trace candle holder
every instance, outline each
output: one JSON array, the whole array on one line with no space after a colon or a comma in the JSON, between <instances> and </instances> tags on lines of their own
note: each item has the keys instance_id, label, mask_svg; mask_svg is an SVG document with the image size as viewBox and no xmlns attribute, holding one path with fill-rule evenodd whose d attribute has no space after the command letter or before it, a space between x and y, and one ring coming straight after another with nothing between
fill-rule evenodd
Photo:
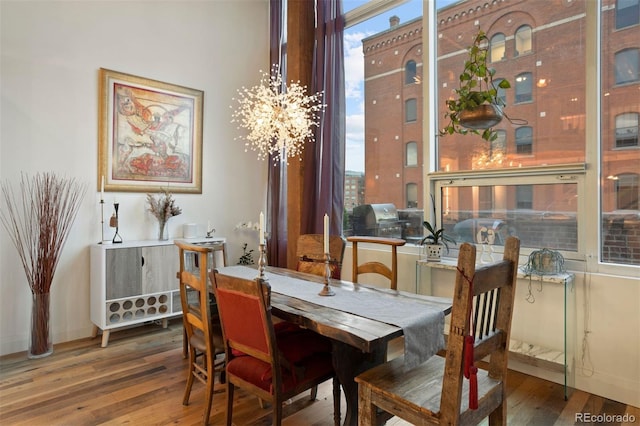
<instances>
[{"instance_id":1,"label":"candle holder","mask_svg":"<svg viewBox=\"0 0 640 426\"><path fill-rule=\"evenodd\" d=\"M258 269L259 273L257 278L258 278L264 281L268 281L268 279L265 275L265 268L267 264L266 255L266 243L261 243L259 246L259 252Z\"/></svg>"},{"instance_id":2,"label":"candle holder","mask_svg":"<svg viewBox=\"0 0 640 426\"><path fill-rule=\"evenodd\" d=\"M317 295L324 296L332 296L336 294L329 285L329 279L331 275L330 262L330 254L325 252L325 263L324 284L323 289Z\"/></svg>"},{"instance_id":3,"label":"candle holder","mask_svg":"<svg viewBox=\"0 0 640 426\"><path fill-rule=\"evenodd\" d=\"M123 242L122 238L119 234L119 222L118 217L119 203L114 203L114 208L115 212L111 219L110 224L111 227L115 227L115 232L114 236L112 240L112 243L116 244L121 243Z\"/></svg>"},{"instance_id":4,"label":"candle holder","mask_svg":"<svg viewBox=\"0 0 640 426\"><path fill-rule=\"evenodd\" d=\"M206 231L206 238L213 238L213 234L217 231L216 230L215 228L211 228L211 229Z\"/></svg>"},{"instance_id":5,"label":"candle holder","mask_svg":"<svg viewBox=\"0 0 640 426\"><path fill-rule=\"evenodd\" d=\"M99 244L103 244L105 243L104 232L104 199L101 198L100 200L101 214L101 222L100 220L101 226L101 239L99 243Z\"/></svg>"}]
</instances>

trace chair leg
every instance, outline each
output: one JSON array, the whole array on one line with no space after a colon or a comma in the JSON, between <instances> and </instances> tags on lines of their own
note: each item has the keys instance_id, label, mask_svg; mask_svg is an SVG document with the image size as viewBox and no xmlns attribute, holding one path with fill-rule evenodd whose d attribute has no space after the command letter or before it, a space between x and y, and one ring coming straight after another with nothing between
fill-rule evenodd
<instances>
[{"instance_id":1,"label":"chair leg","mask_svg":"<svg viewBox=\"0 0 640 426\"><path fill-rule=\"evenodd\" d=\"M376 418L377 408L372 402L372 391L371 387L363 383L359 383L358 398L358 422L359 426L369 426L377 424Z\"/></svg>"},{"instance_id":2,"label":"chair leg","mask_svg":"<svg viewBox=\"0 0 640 426\"><path fill-rule=\"evenodd\" d=\"M334 414L334 426L340 426L341 422L341 393L340 384L338 378L334 376L333 380L333 384Z\"/></svg>"},{"instance_id":3,"label":"chair leg","mask_svg":"<svg viewBox=\"0 0 640 426\"><path fill-rule=\"evenodd\" d=\"M317 394L318 386L315 386L311 388L310 395L310 400L312 401L316 399L317 398Z\"/></svg>"},{"instance_id":4,"label":"chair leg","mask_svg":"<svg viewBox=\"0 0 640 426\"><path fill-rule=\"evenodd\" d=\"M272 402L273 424L273 425L277 426L281 426L283 413L283 401L278 398L274 398Z\"/></svg>"},{"instance_id":5,"label":"chair leg","mask_svg":"<svg viewBox=\"0 0 640 426\"><path fill-rule=\"evenodd\" d=\"M196 356L194 348L189 348L189 368L187 382L183 399L183 405L188 405L191 391L194 381L194 365L196 361Z\"/></svg>"},{"instance_id":6,"label":"chair leg","mask_svg":"<svg viewBox=\"0 0 640 426\"><path fill-rule=\"evenodd\" d=\"M233 403L234 397L234 385L229 381L227 381L226 389L227 397L226 423L227 426L232 426Z\"/></svg>"},{"instance_id":7,"label":"chair leg","mask_svg":"<svg viewBox=\"0 0 640 426\"><path fill-rule=\"evenodd\" d=\"M506 419L507 419L506 412L506 405L503 401L494 411L489 414L489 426L502 426L507 424Z\"/></svg>"},{"instance_id":8,"label":"chair leg","mask_svg":"<svg viewBox=\"0 0 640 426\"><path fill-rule=\"evenodd\" d=\"M214 392L214 387L215 375L213 370L207 373L207 380L205 396L205 400L203 420L204 425L209 425L209 420Z\"/></svg>"}]
</instances>

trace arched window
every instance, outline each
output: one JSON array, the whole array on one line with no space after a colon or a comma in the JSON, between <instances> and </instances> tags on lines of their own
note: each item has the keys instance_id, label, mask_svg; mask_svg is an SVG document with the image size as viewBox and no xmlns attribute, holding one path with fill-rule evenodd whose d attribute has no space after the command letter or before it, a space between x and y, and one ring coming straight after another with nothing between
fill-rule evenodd
<instances>
[{"instance_id":1,"label":"arched window","mask_svg":"<svg viewBox=\"0 0 640 426\"><path fill-rule=\"evenodd\" d=\"M639 146L638 144L639 122L639 113L624 113L616 116L615 121L615 144L616 148L635 147Z\"/></svg>"},{"instance_id":2,"label":"arched window","mask_svg":"<svg viewBox=\"0 0 640 426\"><path fill-rule=\"evenodd\" d=\"M616 29L620 29L634 25L640 24L640 0L617 0L615 9L616 13Z\"/></svg>"},{"instance_id":3,"label":"arched window","mask_svg":"<svg viewBox=\"0 0 640 426\"><path fill-rule=\"evenodd\" d=\"M531 27L527 25L522 25L524 26L519 27L515 34L515 57L532 51L532 31Z\"/></svg>"},{"instance_id":4,"label":"arched window","mask_svg":"<svg viewBox=\"0 0 640 426\"><path fill-rule=\"evenodd\" d=\"M533 81L532 77L532 73L526 72L518 75L515 80L515 103L529 102L533 100L532 93Z\"/></svg>"},{"instance_id":5,"label":"arched window","mask_svg":"<svg viewBox=\"0 0 640 426\"><path fill-rule=\"evenodd\" d=\"M417 70L417 66L415 61L411 60L409 60L405 65L405 84L415 84L416 82Z\"/></svg>"},{"instance_id":6,"label":"arched window","mask_svg":"<svg viewBox=\"0 0 640 426\"><path fill-rule=\"evenodd\" d=\"M491 38L490 45L490 62L496 62L505 59L505 36L501 33L497 33Z\"/></svg>"},{"instance_id":7,"label":"arched window","mask_svg":"<svg viewBox=\"0 0 640 426\"><path fill-rule=\"evenodd\" d=\"M619 210L636 210L640 209L639 199L640 191L640 182L639 175L634 173L628 173L624 174L621 174L617 176L614 184L616 197L616 208Z\"/></svg>"},{"instance_id":8,"label":"arched window","mask_svg":"<svg viewBox=\"0 0 640 426\"><path fill-rule=\"evenodd\" d=\"M417 119L417 101L414 97L405 101L405 122L415 122Z\"/></svg>"},{"instance_id":9,"label":"arched window","mask_svg":"<svg viewBox=\"0 0 640 426\"><path fill-rule=\"evenodd\" d=\"M417 166L418 164L418 150L417 143L412 141L413 142L408 142L406 145L406 166Z\"/></svg>"},{"instance_id":10,"label":"arched window","mask_svg":"<svg viewBox=\"0 0 640 426\"><path fill-rule=\"evenodd\" d=\"M406 206L408 208L418 208L418 187L416 183L406 183L406 201L407 199Z\"/></svg>"},{"instance_id":11,"label":"arched window","mask_svg":"<svg viewBox=\"0 0 640 426\"><path fill-rule=\"evenodd\" d=\"M524 126L516 129L515 135L516 153L519 154L532 154L533 132L532 127L528 126Z\"/></svg>"},{"instance_id":12,"label":"arched window","mask_svg":"<svg viewBox=\"0 0 640 426\"><path fill-rule=\"evenodd\" d=\"M635 48L631 48L620 51L615 54L615 70L616 84L621 84L638 81L639 79L639 68L640 58L639 49Z\"/></svg>"}]
</instances>

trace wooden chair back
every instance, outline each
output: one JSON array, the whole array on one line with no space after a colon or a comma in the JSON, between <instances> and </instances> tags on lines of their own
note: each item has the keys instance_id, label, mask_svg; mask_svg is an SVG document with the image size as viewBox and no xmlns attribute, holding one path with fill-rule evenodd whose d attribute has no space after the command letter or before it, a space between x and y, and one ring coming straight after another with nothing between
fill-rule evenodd
<instances>
[{"instance_id":1,"label":"wooden chair back","mask_svg":"<svg viewBox=\"0 0 640 426\"><path fill-rule=\"evenodd\" d=\"M296 254L298 261L296 268L297 271L311 273L317 275L324 276L325 270L324 236L321 234L304 234L299 236L297 241ZM341 271L346 243L342 236L332 235L329 239L330 269L332 278L341 279Z\"/></svg>"},{"instance_id":2,"label":"wooden chair back","mask_svg":"<svg viewBox=\"0 0 640 426\"><path fill-rule=\"evenodd\" d=\"M393 238L369 236L351 236L346 239L352 243L352 282L357 283L359 275L370 273L378 274L383 276L390 280L390 288L397 291L397 247L405 245L407 241L397 238ZM391 266L377 261L364 262L360 264L358 262L358 243L366 243L377 244L390 247L391 253Z\"/></svg>"},{"instance_id":3,"label":"wooden chair back","mask_svg":"<svg viewBox=\"0 0 640 426\"><path fill-rule=\"evenodd\" d=\"M213 396L215 372L222 372L224 367L224 360L217 361L216 357L224 353L224 346L220 321L208 287L210 247L185 243L177 241L180 259L179 285L184 327L189 359L189 374L183 400L183 405L188 405L194 378L206 385L203 422L208 423Z\"/></svg>"},{"instance_id":4,"label":"wooden chair back","mask_svg":"<svg viewBox=\"0 0 640 426\"><path fill-rule=\"evenodd\" d=\"M509 237L505 246L503 260L476 268L476 247L468 242L461 245L458 260L450 328L445 357L435 356L412 370L405 370L402 358L398 358L364 373L355 380L359 383L359 411L364 425L376 423L376 407L415 424L477 424L489 415L489 424L506 424L506 385L508 350L514 301L520 243L516 237ZM477 362L488 357L486 367L476 372ZM472 385L477 382L477 393Z\"/></svg>"},{"instance_id":5,"label":"wooden chair back","mask_svg":"<svg viewBox=\"0 0 640 426\"><path fill-rule=\"evenodd\" d=\"M283 403L297 394L310 389L327 380L333 378L334 394L334 419L337 425L340 420L340 396L339 385L333 369L330 352L314 352L309 348L314 345L312 333L287 322L278 325L286 324L281 333L277 333L272 318L270 301L271 289L267 281L257 278L252 280L226 275L213 271L212 276L221 319L227 359L226 381L227 389L227 426L232 424L234 388L238 386L266 401L271 401L273 408L273 424L280 425L282 418Z\"/></svg>"}]
</instances>

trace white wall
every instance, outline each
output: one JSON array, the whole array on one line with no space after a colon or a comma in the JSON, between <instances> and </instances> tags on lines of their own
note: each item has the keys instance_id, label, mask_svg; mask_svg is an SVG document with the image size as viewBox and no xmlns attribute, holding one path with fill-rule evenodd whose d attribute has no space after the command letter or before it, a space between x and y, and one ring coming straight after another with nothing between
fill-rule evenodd
<instances>
[{"instance_id":1,"label":"white wall","mask_svg":"<svg viewBox=\"0 0 640 426\"><path fill-rule=\"evenodd\" d=\"M569 338L575 339L574 358L574 387L640 408L640 283L638 278L626 278L618 276L588 273L576 262L575 273L575 290L573 306L567 310ZM530 283L535 300L532 304L526 301L529 285L529 279L519 279L517 285L511 338L561 351L564 343L564 289L560 284L544 283L541 291L535 276ZM398 289L415 292L416 277L419 282L419 293L444 297L453 297L454 273L450 270L423 267L416 273L417 247L404 246L398 250ZM546 370L510 360L510 367L529 374L563 384L563 375ZM358 258L360 262L374 260L389 264L388 250L380 250L370 245L362 245L365 250L362 254L360 244ZM345 251L342 273L344 279L351 280L352 253L350 243ZM373 276L363 277L362 282L388 286L388 281L380 280ZM583 351L583 339L586 335L586 345ZM521 265L526 262L527 258L521 258Z\"/></svg>"},{"instance_id":2,"label":"white wall","mask_svg":"<svg viewBox=\"0 0 640 426\"><path fill-rule=\"evenodd\" d=\"M238 88L256 84L260 78L259 69L268 69L268 0L150 1L17 1L1 0L0 4L1 52L0 87L1 92L0 175L2 181L17 185L22 173L52 172L86 181L88 189L60 260L52 288L52 327L54 343L90 336L92 325L89 318L89 246L101 239L97 174L98 120L98 71L101 67L204 91L203 144L203 193L174 195L184 213L170 220L170 237L180 237L183 223L213 224L219 235L229 239L228 261L235 264L246 241L257 250L257 235L233 230L240 220L257 221L260 210L265 210L267 165L251 153L244 153L244 143L233 139L239 132L230 121L230 106ZM15 249L3 227L0 232L0 355L27 350L31 295ZM147 212L145 193L106 193L105 217L107 222L116 196L120 205L120 234L126 240L154 239L157 235L155 219Z\"/></svg>"}]
</instances>

